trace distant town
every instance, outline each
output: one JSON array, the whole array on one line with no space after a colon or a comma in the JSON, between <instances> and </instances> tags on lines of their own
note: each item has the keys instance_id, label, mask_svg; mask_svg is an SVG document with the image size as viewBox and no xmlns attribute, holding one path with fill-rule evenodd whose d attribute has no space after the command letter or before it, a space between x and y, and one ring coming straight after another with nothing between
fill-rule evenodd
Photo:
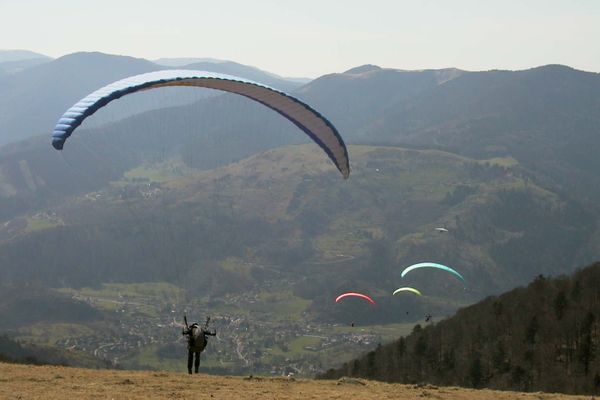
<instances>
[{"instance_id":1,"label":"distant town","mask_svg":"<svg viewBox=\"0 0 600 400\"><path fill-rule=\"evenodd\" d=\"M217 336L211 339L202 359L202 367L218 373L228 373L312 376L319 372L370 350L386 339L369 327L354 327L335 324L322 324L294 321L271 321L268 314L240 315L234 312L220 312L211 314L210 328L217 330ZM60 339L55 343L62 348L80 350L109 361L116 367L120 366L159 369L171 369L178 362L183 370L186 357L186 343L181 334L183 326L181 309L207 309L206 304L157 304L157 298L151 297L120 295L116 298L91 296L75 292L73 298L87 303L96 308L106 308L107 304L111 304L118 323L94 334ZM247 293L225 298L212 298L211 303L248 304L260 301L257 294ZM150 362L140 357L132 364L136 354L151 347L157 358ZM332 365L324 365L323 359L332 359ZM156 316L151 315L150 310L156 310ZM203 325L205 320L195 321Z\"/></svg>"}]
</instances>

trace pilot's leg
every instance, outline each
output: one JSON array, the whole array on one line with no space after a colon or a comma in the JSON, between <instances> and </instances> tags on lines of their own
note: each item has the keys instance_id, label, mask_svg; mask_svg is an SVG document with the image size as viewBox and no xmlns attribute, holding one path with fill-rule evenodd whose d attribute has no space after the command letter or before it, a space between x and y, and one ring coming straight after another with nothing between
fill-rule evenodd
<instances>
[{"instance_id":1,"label":"pilot's leg","mask_svg":"<svg viewBox=\"0 0 600 400\"><path fill-rule=\"evenodd\" d=\"M192 368L193 358L194 354L192 350L188 350L188 363L187 365L188 369L188 373L191 374L192 374Z\"/></svg>"},{"instance_id":2,"label":"pilot's leg","mask_svg":"<svg viewBox=\"0 0 600 400\"><path fill-rule=\"evenodd\" d=\"M200 360L201 353L200 352L196 352L195 355L196 355L195 362L195 373L198 373L199 370Z\"/></svg>"}]
</instances>

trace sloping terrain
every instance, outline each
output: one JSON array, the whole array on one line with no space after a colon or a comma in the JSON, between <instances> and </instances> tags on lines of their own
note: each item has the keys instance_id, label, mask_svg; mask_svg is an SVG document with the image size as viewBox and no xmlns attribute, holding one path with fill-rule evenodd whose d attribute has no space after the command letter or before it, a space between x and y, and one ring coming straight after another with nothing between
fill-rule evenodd
<instances>
[{"instance_id":1,"label":"sloping terrain","mask_svg":"<svg viewBox=\"0 0 600 400\"><path fill-rule=\"evenodd\" d=\"M400 267L424 260L441 260L460 269L471 283L466 298L474 299L524 283L538 274L556 274L575 267L594 231L594 216L569 198L536 185L519 166L503 166L500 161L482 162L437 151L419 151L397 148L351 147L352 178L344 182L321 153L308 144L269 151L219 169L198 173L191 178L164 182L132 178L105 190L78 198L43 213L14 219L0 228L2 269L0 275L6 283L27 279L54 286L61 282L76 286L101 282L133 279L178 281L188 274L200 260L218 262L232 256L275 266L289 273L300 263L310 264L303 272L322 270L319 283L308 278L307 286L330 293L332 288L342 289L330 281L342 269L346 271L344 279L361 279L366 288L381 290L381 284L398 275ZM434 293L446 277L437 275L415 282ZM336 260L340 254L352 257L346 264L324 267L318 263ZM451 232L441 236L433 229L445 225ZM369 259L370 255L385 256L387 250L389 259ZM547 247L548 242L560 242L561 246ZM464 299L460 291L453 294Z\"/></svg>"},{"instance_id":2,"label":"sloping terrain","mask_svg":"<svg viewBox=\"0 0 600 400\"><path fill-rule=\"evenodd\" d=\"M538 185L533 177L513 159L476 160L436 150L414 150L392 147L349 146L352 176L344 181L316 145L299 145L271 150L217 169L190 173L185 177L176 171L183 166L174 162L146 165L129 170L105 188L63 201L55 206L7 220L0 228L0 280L6 285L37 282L40 286L56 288L114 316L106 320L107 332L93 322L60 319L47 323L46 335L40 335L40 325L18 326L20 336L66 347L74 346L141 369L144 365L181 367L173 350L183 348L172 319L191 309L213 317L221 335L210 353L210 367L237 373L269 373L292 363L303 375L310 375L403 334L428 313L440 318L480 299L528 282L539 274L555 275L576 269L582 259L598 257L594 243L596 215L571 198ZM435 271L418 271L403 279L399 275L404 267L419 261L439 261L458 269L468 280L465 286L449 275ZM379 306L372 308L350 300L336 305L332 300L343 291L363 291L374 297ZM405 284L419 288L424 296L391 296L392 291ZM19 319L14 307L5 311L6 321ZM144 324L156 327L152 335L144 335ZM449 229L446 234L434 230L441 225ZM72 180L87 180L84 173ZM102 159L92 161L103 168Z\"/></svg>"},{"instance_id":3,"label":"sloping terrain","mask_svg":"<svg viewBox=\"0 0 600 400\"><path fill-rule=\"evenodd\" d=\"M22 398L51 400L68 398L163 399L183 398L206 399L245 399L249 398L274 399L354 399L359 400L380 399L413 400L417 398L425 398L463 400L500 400L527 399L546 400L589 399L589 397L552 394L507 392L465 389L453 387L438 387L427 385L411 385L389 384L364 380L346 379L335 381L298 380L285 378L241 377L228 377L199 374L191 376L184 374L158 372L130 371L111 371L45 366L29 366L0 363L0 397L10 399Z\"/></svg>"},{"instance_id":4,"label":"sloping terrain","mask_svg":"<svg viewBox=\"0 0 600 400\"><path fill-rule=\"evenodd\" d=\"M282 366L301 352L312 356L303 373L320 368L317 359L341 361L340 355L367 348L353 345L360 331L341 332L334 324L364 326L394 324L387 330L397 337L428 313L441 317L482 298L530 281L536 274L557 275L598 259L597 150L598 75L555 66L519 71L466 72L452 69L435 71L402 71L365 66L317 79L295 92L330 118L348 142L384 143L390 147L350 146L352 176L344 183L315 146L294 146L247 157L275 146L306 141L305 136L281 117L245 99L226 95L202 99L194 104L153 111L95 128L106 108L84 125L63 153L52 151L46 135L0 148L0 280L5 286L32 281L84 298L86 294L116 315L128 312L128 319L108 337L89 333L89 327L55 326L45 340L65 346L67 332L77 331L77 346L116 357L138 345L139 331L127 336L128 323L145 324L149 317L163 326L165 335L150 347L140 347L130 366L161 363L174 345L166 327L175 308L180 316L184 301L171 308L170 299L126 298L133 285L165 282L189 294L198 310L222 317L223 325L235 330L224 354L212 355L211 366L241 367L263 371L270 365ZM116 72L154 67L149 61L95 54L75 54L33 69L33 75L0 83L0 90L50 88L54 110L44 109L48 132L57 117L74 100L67 100L88 86L76 84L56 94L69 71L87 64ZM467 276L466 288L442 273L415 274L401 281L398 273L408 264L422 260L445 262ZM330 300L345 290L361 290L372 294L380 306L373 310L351 302L336 305ZM426 293L422 298L393 297L389 294L401 284L412 284ZM3 100L30 115L32 90L16 101L9 95ZM322 357L321 349L339 336L350 346ZM382 336L375 334L366 341L372 347ZM400 142L421 150L389 146ZM448 228L448 235L434 231L439 226ZM266 329L271 337L256 337ZM20 128L26 118L14 119ZM271 335L271 327L285 333Z\"/></svg>"},{"instance_id":5,"label":"sloping terrain","mask_svg":"<svg viewBox=\"0 0 600 400\"><path fill-rule=\"evenodd\" d=\"M52 365L75 366L85 368L111 368L110 362L95 357L88 353L71 349L64 349L54 346L48 346L25 344L14 340L6 336L0 336L0 361L5 362L24 364L45 365Z\"/></svg>"},{"instance_id":6,"label":"sloping terrain","mask_svg":"<svg viewBox=\"0 0 600 400\"><path fill-rule=\"evenodd\" d=\"M405 71L365 66L342 73L323 76L295 90L293 94L306 101L330 119L348 143L389 144L423 148L437 148L477 159L512 158L550 185L580 199L590 198L589 207L595 207L600 191L596 172L600 125L598 118L600 75L560 66L546 66L524 71L467 72L453 69L416 71ZM214 96L202 90L180 90L172 93L165 89L124 98L101 110L85 122L62 155L74 168L83 170L92 180L82 180L88 190L97 190L107 183L107 168L101 171L81 163L78 156L90 157L87 147L93 148L118 175L144 160L148 162L179 156L189 168L214 168L270 148L308 140L305 136L279 115L238 96ZM109 81L109 77L100 76L85 65L98 63L101 70L118 71L123 77L127 71L142 72L159 67L144 60L85 53L67 56L23 74L19 79L0 80L0 92L7 106L0 109L0 135L15 135L25 128L27 136L50 132L58 116L83 95ZM65 162L59 155L48 151L47 141L39 140L0 150L0 196L7 198L7 203L30 203L44 194L31 189L42 185L23 184L29 179L24 171L29 167L33 176L39 175L47 188L65 189L65 184L51 177L65 173ZM123 112L120 118L149 109L155 109L112 124L97 126ZM75 67L88 75L72 79L67 88L61 86ZM189 103L194 95L203 94L203 98L192 105L175 106ZM1 122L3 117L14 120L15 126ZM39 106L29 101L32 97L40 102ZM28 124L38 124L36 129L27 128ZM30 112L39 108L33 119Z\"/></svg>"},{"instance_id":7,"label":"sloping terrain","mask_svg":"<svg viewBox=\"0 0 600 400\"><path fill-rule=\"evenodd\" d=\"M600 359L597 354L600 335L598 286L600 282L600 262L568 276L551 279L540 276L527 286L515 289L501 295L489 297L478 303L460 310L455 315L436 324L430 324L423 328L417 324L411 334L368 353L359 360L350 361L337 370L331 370L322 376L332 378L351 376L405 383L425 381L432 384L517 390L534 390L596 394L600 393Z\"/></svg>"}]
</instances>

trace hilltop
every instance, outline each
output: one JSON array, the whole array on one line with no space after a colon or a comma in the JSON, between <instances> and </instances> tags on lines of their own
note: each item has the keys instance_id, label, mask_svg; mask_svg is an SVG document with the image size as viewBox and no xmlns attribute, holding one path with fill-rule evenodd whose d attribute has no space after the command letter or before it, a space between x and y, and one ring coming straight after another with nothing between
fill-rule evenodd
<instances>
[{"instance_id":1,"label":"hilltop","mask_svg":"<svg viewBox=\"0 0 600 400\"><path fill-rule=\"evenodd\" d=\"M411 385L389 384L371 381L351 379L343 379L339 381L322 381L281 378L247 377L224 377L201 374L192 376L175 373L136 371L109 371L47 366L37 367L0 363L0 398L20 398L52 400L70 398L97 398L157 399L172 398L219 399L265 398L274 399L354 399L359 400L382 399L411 400L421 397L431 397L436 399L471 400L534 400L584 399L583 397L538 393L523 393L465 389L453 387L438 387L427 385Z\"/></svg>"}]
</instances>

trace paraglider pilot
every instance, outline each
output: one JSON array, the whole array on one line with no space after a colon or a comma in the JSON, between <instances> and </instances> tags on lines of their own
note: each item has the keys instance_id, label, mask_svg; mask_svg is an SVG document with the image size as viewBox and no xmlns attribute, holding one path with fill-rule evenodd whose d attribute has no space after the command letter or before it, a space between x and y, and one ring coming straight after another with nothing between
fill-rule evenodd
<instances>
[{"instance_id":1,"label":"paraglider pilot","mask_svg":"<svg viewBox=\"0 0 600 400\"><path fill-rule=\"evenodd\" d=\"M210 320L208 316L204 327L200 327L198 323L194 323L188 326L186 317L184 317L185 327L182 332L182 335L187 336L188 346L188 373L192 375L192 364L194 364L194 369L195 373L199 373L200 357L201 353L205 348L207 344L207 337L216 335L215 330L209 331L208 328L208 324ZM195 356L195 364L194 361L194 354Z\"/></svg>"}]
</instances>

